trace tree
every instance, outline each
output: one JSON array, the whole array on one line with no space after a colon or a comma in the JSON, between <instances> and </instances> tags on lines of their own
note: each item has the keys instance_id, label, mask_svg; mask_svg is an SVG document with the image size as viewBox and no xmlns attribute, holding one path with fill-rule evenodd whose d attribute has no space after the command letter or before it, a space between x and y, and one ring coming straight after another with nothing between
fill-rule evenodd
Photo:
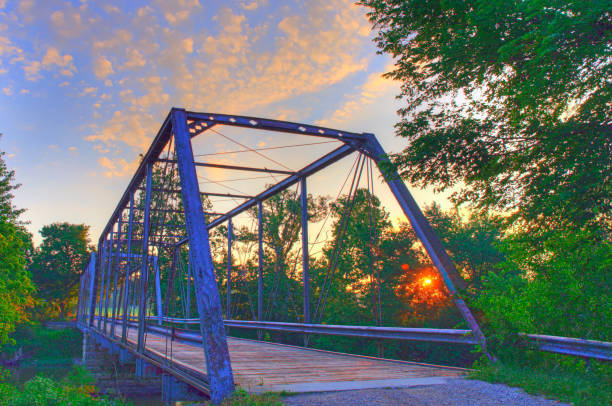
<instances>
[{"instance_id":1,"label":"tree","mask_svg":"<svg viewBox=\"0 0 612 406\"><path fill-rule=\"evenodd\" d=\"M89 226L82 224L54 223L43 227L40 233L43 238L41 246L36 250L30 269L34 283L38 289L39 296L50 306L51 314L56 314L61 318L67 316L68 306L76 300L78 293L79 280L83 267L87 261L90 253L93 248L89 246Z\"/></svg>"},{"instance_id":2,"label":"tree","mask_svg":"<svg viewBox=\"0 0 612 406\"><path fill-rule=\"evenodd\" d=\"M395 69L385 75L402 83L400 96L407 104L398 112L402 119L396 126L397 135L407 138L408 146L393 158L405 179L422 186L433 184L442 191L459 185L464 188L453 197L459 202L470 201L481 207L514 213L528 224L548 227L567 224L572 226L609 221L612 209L612 149L610 103L612 92L612 26L610 1L569 2L556 0L490 1L362 0L358 3L369 8L368 17L378 32L375 40L381 53L388 53L396 59Z\"/></svg>"},{"instance_id":3,"label":"tree","mask_svg":"<svg viewBox=\"0 0 612 406\"><path fill-rule=\"evenodd\" d=\"M10 341L9 334L14 331L16 325L27 320L28 316L27 310L33 306L33 287L26 269L30 251L32 246L30 234L26 232L19 218L24 210L15 208L12 202L13 197L12 192L20 186L14 183L14 171L9 170L4 161L4 152L0 150L0 316L0 344L5 344Z\"/></svg>"}]
</instances>

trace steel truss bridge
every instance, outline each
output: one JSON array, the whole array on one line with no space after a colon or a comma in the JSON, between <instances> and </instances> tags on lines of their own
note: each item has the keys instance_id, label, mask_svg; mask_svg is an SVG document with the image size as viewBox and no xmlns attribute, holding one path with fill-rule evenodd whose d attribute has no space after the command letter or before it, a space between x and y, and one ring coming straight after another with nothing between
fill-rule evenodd
<instances>
[{"instance_id":1,"label":"steel truss bridge","mask_svg":"<svg viewBox=\"0 0 612 406\"><path fill-rule=\"evenodd\" d=\"M100 236L97 247L81 277L77 315L78 326L93 338L119 354L122 362L136 361L137 374L144 376L153 368L178 383L208 394L214 402L223 399L238 385L252 391L277 390L305 391L374 386L392 386L408 379L437 379L464 374L462 369L351 355L226 336L226 328L255 329L260 340L264 331L285 332L303 334L307 345L309 336L318 334L379 339L414 340L477 345L487 354L485 339L475 319L456 290L462 279L411 194L392 167L381 145L373 134L343 131L305 124L251 117L193 112L173 108L166 118ZM322 300L311 300L310 261L307 179L355 152L358 156L351 190L358 188L357 168L366 166L366 160L379 168L385 181L443 280L446 287L469 329L460 330L321 324ZM264 316L263 271L264 250L262 215L264 202L293 186L299 187L301 243L301 286L303 293L302 313L296 323L267 321ZM275 169L195 161L193 146L199 136L211 131L228 138L216 130L221 127L292 134L294 138L311 137L336 142L337 147L297 170L285 167ZM251 320L232 319L232 290L239 282L232 266L233 222L235 217L256 209L258 224L257 241L258 255L256 309ZM276 181L252 196L231 187L226 194L200 188L198 168L264 173ZM227 274L218 276L214 266L209 233L221 225L227 226ZM188 283L179 288L187 292L182 317L170 317L173 292L177 291L178 278ZM237 203L229 211L215 212L204 204L209 197L230 199ZM217 278L224 278L227 292L223 309ZM251 152L276 163L255 149L234 141ZM192 290L197 312L190 314ZM162 286L166 286L166 296L162 297ZM159 273L163 263L165 273Z\"/></svg>"}]
</instances>

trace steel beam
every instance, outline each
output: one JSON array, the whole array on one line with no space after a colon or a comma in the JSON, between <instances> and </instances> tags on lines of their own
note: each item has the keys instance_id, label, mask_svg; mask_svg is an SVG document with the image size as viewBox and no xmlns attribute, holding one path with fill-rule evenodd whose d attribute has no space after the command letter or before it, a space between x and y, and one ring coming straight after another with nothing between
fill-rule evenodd
<instances>
[{"instance_id":1,"label":"steel beam","mask_svg":"<svg viewBox=\"0 0 612 406\"><path fill-rule=\"evenodd\" d=\"M93 324L95 309L95 284L97 264L99 261L96 260L96 254L92 252L90 256L90 260L89 267L90 271L89 290L90 294L89 299L88 313L87 326L91 327ZM101 253L100 246L98 246L98 256Z\"/></svg>"},{"instance_id":2,"label":"steel beam","mask_svg":"<svg viewBox=\"0 0 612 406\"><path fill-rule=\"evenodd\" d=\"M296 134L336 139L340 141L365 140L364 135L311 125L253 117L221 114L190 112L187 112L187 116L189 120L200 120L205 121L210 124L218 124L279 132Z\"/></svg>"},{"instance_id":3,"label":"steel beam","mask_svg":"<svg viewBox=\"0 0 612 406\"><path fill-rule=\"evenodd\" d=\"M241 194L222 193L208 192L200 192L201 195L204 196L222 197L235 198L248 199L253 198L253 196ZM154 188L153 191L157 191L180 194L181 193L181 189L170 189L158 188ZM138 190L142 190L144 189L140 189Z\"/></svg>"},{"instance_id":4,"label":"steel beam","mask_svg":"<svg viewBox=\"0 0 612 406\"><path fill-rule=\"evenodd\" d=\"M226 319L231 319L231 281L232 259L232 244L233 224L231 218L228 221L228 248L227 261L227 272L226 295L227 293L226 302Z\"/></svg>"},{"instance_id":5,"label":"steel beam","mask_svg":"<svg viewBox=\"0 0 612 406\"><path fill-rule=\"evenodd\" d=\"M127 343L127 320L129 312L129 299L130 293L131 267L132 241L133 224L134 206L134 198L133 193L130 197L130 208L128 222L127 256L126 265L126 278L125 283L126 287L123 308L124 306L124 311L122 325L122 335L121 339L122 343Z\"/></svg>"},{"instance_id":6,"label":"steel beam","mask_svg":"<svg viewBox=\"0 0 612 406\"><path fill-rule=\"evenodd\" d=\"M194 162L195 166L216 168L223 169L243 171L256 172L278 174L291 175L296 173L294 171L280 170L276 169L260 168L241 166L220 164L214 163ZM158 162L176 163L176 160L168 159L158 159Z\"/></svg>"},{"instance_id":7,"label":"steel beam","mask_svg":"<svg viewBox=\"0 0 612 406\"><path fill-rule=\"evenodd\" d=\"M107 240L100 244L102 245L101 258L99 262L99 271L100 278L99 276L98 313L99 317L98 319L97 328L101 330L102 314L102 308L104 292L105 284L106 262L108 257L107 252L109 248L108 240Z\"/></svg>"},{"instance_id":8,"label":"steel beam","mask_svg":"<svg viewBox=\"0 0 612 406\"><path fill-rule=\"evenodd\" d=\"M146 180L145 207L142 246L142 264L140 276L138 325L137 350L141 355L144 351L144 343L145 322L146 312L146 291L148 279L149 257L148 253L149 249L150 208L151 204L152 172L152 164L148 163L146 167Z\"/></svg>"},{"instance_id":9,"label":"steel beam","mask_svg":"<svg viewBox=\"0 0 612 406\"><path fill-rule=\"evenodd\" d=\"M106 276L106 288L104 304L104 320L103 325L104 331L106 334L107 322L109 313L108 309L109 305L110 287L111 285L112 267L113 262L112 259L112 253L114 241L114 232L111 228L109 248L108 266L108 270Z\"/></svg>"},{"instance_id":10,"label":"steel beam","mask_svg":"<svg viewBox=\"0 0 612 406\"><path fill-rule=\"evenodd\" d=\"M257 202L258 230L258 282L257 289L258 287L257 306L257 316L259 321L263 321L263 265L264 261L263 242L263 205L261 200ZM261 339L261 332L262 331L258 330L258 338Z\"/></svg>"},{"instance_id":11,"label":"steel beam","mask_svg":"<svg viewBox=\"0 0 612 406\"><path fill-rule=\"evenodd\" d=\"M303 323L310 323L310 299L309 276L309 255L308 232L308 209L307 186L306 179L304 176L301 180L301 221L302 243L303 281L303 302L304 312L303 316L304 318Z\"/></svg>"},{"instance_id":12,"label":"steel beam","mask_svg":"<svg viewBox=\"0 0 612 406\"><path fill-rule=\"evenodd\" d=\"M115 327L115 323L114 321L116 317L117 295L117 289L118 281L120 266L120 262L116 260L116 269L114 277L113 300L113 308L112 313L113 323L111 324L111 328L110 335L114 337ZM120 253L121 245L120 240L121 242L121 236L120 234L122 229L123 221L123 217L121 216L119 217L117 238L118 242L116 249L115 255L118 255Z\"/></svg>"},{"instance_id":13,"label":"steel beam","mask_svg":"<svg viewBox=\"0 0 612 406\"><path fill-rule=\"evenodd\" d=\"M180 178L182 195L190 246L189 253L195 279L196 299L200 317L200 329L202 334L207 370L207 376L210 382L211 396L212 403L219 403L234 391L234 381L222 316L222 309L216 281L210 246L196 171L193 164L194 160L192 147L187 125L187 118L184 110L173 109L171 113L178 167Z\"/></svg>"},{"instance_id":14,"label":"steel beam","mask_svg":"<svg viewBox=\"0 0 612 406\"><path fill-rule=\"evenodd\" d=\"M153 260L155 271L155 281L156 297L156 301L158 316L158 324L162 324L163 311L162 308L162 299L161 288L160 273L158 261L158 257L154 257ZM167 292L168 296L171 293Z\"/></svg>"}]
</instances>

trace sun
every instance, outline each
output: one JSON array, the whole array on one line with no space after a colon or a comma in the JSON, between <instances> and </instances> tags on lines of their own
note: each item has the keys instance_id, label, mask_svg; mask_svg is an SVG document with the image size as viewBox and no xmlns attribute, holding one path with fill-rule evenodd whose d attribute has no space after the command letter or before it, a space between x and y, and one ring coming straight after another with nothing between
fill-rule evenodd
<instances>
[{"instance_id":1,"label":"sun","mask_svg":"<svg viewBox=\"0 0 612 406\"><path fill-rule=\"evenodd\" d=\"M432 283L432 279L427 277L423 278L422 277L421 282L422 286L425 287L430 286Z\"/></svg>"}]
</instances>

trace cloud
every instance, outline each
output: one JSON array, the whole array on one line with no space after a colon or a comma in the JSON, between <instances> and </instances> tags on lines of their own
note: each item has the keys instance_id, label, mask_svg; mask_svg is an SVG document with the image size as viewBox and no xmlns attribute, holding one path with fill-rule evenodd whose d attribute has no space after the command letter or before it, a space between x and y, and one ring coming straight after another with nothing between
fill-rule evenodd
<instances>
[{"instance_id":1,"label":"cloud","mask_svg":"<svg viewBox=\"0 0 612 406\"><path fill-rule=\"evenodd\" d=\"M106 3L103 7L106 12L110 14L113 13L119 13L121 12L120 9L114 6L107 4Z\"/></svg>"},{"instance_id":2,"label":"cloud","mask_svg":"<svg viewBox=\"0 0 612 406\"><path fill-rule=\"evenodd\" d=\"M318 121L317 124L324 126L332 125L337 125L341 123L347 123L352 121L359 116L373 104L377 103L383 98L385 101L394 100L394 97L389 95L394 95L399 93L399 84L391 79L387 79L382 76L384 72L390 71L394 68L392 65L386 67L384 71L370 74L365 81L360 87L358 92L347 96L341 106L334 111L325 119Z\"/></svg>"},{"instance_id":3,"label":"cloud","mask_svg":"<svg viewBox=\"0 0 612 406\"><path fill-rule=\"evenodd\" d=\"M136 49L131 49L127 51L127 58L126 62L122 66L122 68L127 69L143 68L146 64L146 61L141 53Z\"/></svg>"},{"instance_id":4,"label":"cloud","mask_svg":"<svg viewBox=\"0 0 612 406\"><path fill-rule=\"evenodd\" d=\"M106 157L102 157L98 159L98 163L105 169L104 174L107 177L121 177L130 175L134 173L138 165L138 159L130 162L124 159L112 160Z\"/></svg>"},{"instance_id":5,"label":"cloud","mask_svg":"<svg viewBox=\"0 0 612 406\"><path fill-rule=\"evenodd\" d=\"M41 67L41 63L37 61L34 61L29 64L23 67L25 73L26 79L30 81L35 81L43 77L40 73L39 74Z\"/></svg>"},{"instance_id":6,"label":"cloud","mask_svg":"<svg viewBox=\"0 0 612 406\"><path fill-rule=\"evenodd\" d=\"M177 0L170 2L162 0L157 0L155 3L159 8L168 22L173 25L184 21L189 18L194 11L201 7L201 6L198 0Z\"/></svg>"},{"instance_id":7,"label":"cloud","mask_svg":"<svg viewBox=\"0 0 612 406\"><path fill-rule=\"evenodd\" d=\"M257 9L259 5L257 1L251 1L251 2L247 4L247 2L241 2L241 7L246 10L251 11Z\"/></svg>"},{"instance_id":8,"label":"cloud","mask_svg":"<svg viewBox=\"0 0 612 406\"><path fill-rule=\"evenodd\" d=\"M175 82L176 89L183 90L181 98L189 107L241 112L256 106L263 106L293 97L310 93L326 88L343 80L355 73L365 70L370 56L364 52L364 43L369 41L369 24L362 11L347 0L312 0L306 4L304 12L284 18L277 25L278 33L273 39L275 48L269 52L256 51L260 38L265 38L267 26L250 27L244 16L224 8L217 17L221 30L217 35L207 37L201 47L201 52L209 57L207 62L194 61L192 68L181 71L179 66L174 76L190 86L183 89L181 83ZM214 95L214 97L202 97L202 95ZM184 60L177 60L184 65Z\"/></svg>"},{"instance_id":9,"label":"cloud","mask_svg":"<svg viewBox=\"0 0 612 406\"><path fill-rule=\"evenodd\" d=\"M2 88L3 93L7 96L11 96L13 93L12 87L8 86L10 87L6 87Z\"/></svg>"},{"instance_id":10,"label":"cloud","mask_svg":"<svg viewBox=\"0 0 612 406\"><path fill-rule=\"evenodd\" d=\"M72 56L68 54L61 55L57 48L51 47L47 51L42 60L42 68L50 69L54 66L61 67L60 73L65 76L72 76L76 72L76 68L74 65Z\"/></svg>"},{"instance_id":11,"label":"cloud","mask_svg":"<svg viewBox=\"0 0 612 406\"><path fill-rule=\"evenodd\" d=\"M55 33L61 37L67 39L74 39L81 38L89 32L94 22L98 20L97 18L92 16L84 19L81 14L86 10L82 9L78 9L66 2L64 9L55 11L50 16L51 25L54 29Z\"/></svg>"},{"instance_id":12,"label":"cloud","mask_svg":"<svg viewBox=\"0 0 612 406\"><path fill-rule=\"evenodd\" d=\"M6 73L6 70L1 68L3 63L2 59L4 56L13 57L11 62L20 61L24 59L23 53L24 53L22 49L16 45L12 43L8 37L0 36L0 73Z\"/></svg>"},{"instance_id":13,"label":"cloud","mask_svg":"<svg viewBox=\"0 0 612 406\"><path fill-rule=\"evenodd\" d=\"M61 55L57 48L51 47L47 49L47 50L41 61L31 61L23 67L26 79L30 81L37 81L43 77L41 73L41 69L50 70L59 67L59 73L64 76L73 76L76 71L76 68L73 62L73 57L68 54Z\"/></svg>"},{"instance_id":14,"label":"cloud","mask_svg":"<svg viewBox=\"0 0 612 406\"><path fill-rule=\"evenodd\" d=\"M186 53L193 53L194 47L193 49L194 43L193 38L185 38L182 42L183 48Z\"/></svg>"},{"instance_id":15,"label":"cloud","mask_svg":"<svg viewBox=\"0 0 612 406\"><path fill-rule=\"evenodd\" d=\"M155 128L159 123L155 122L150 114L145 113L135 114L138 113L134 108L127 111L116 110L110 119L102 125L100 130L84 138L89 141L99 141L106 145L114 148L122 144L126 145L136 151L144 151L148 146L154 134Z\"/></svg>"},{"instance_id":16,"label":"cloud","mask_svg":"<svg viewBox=\"0 0 612 406\"><path fill-rule=\"evenodd\" d=\"M173 3L159 0L130 14L125 12L122 17L130 17L128 25L118 24L114 31L90 30L97 33L109 33L79 39L91 43L92 69L95 76L108 86L105 90L115 96L112 100L100 97L94 104L97 113L92 120L95 125L87 138L106 159L104 163L108 176L121 176L127 162L121 162L127 151L134 154L146 150L158 127L160 119L172 105L198 110L243 113L264 110L271 105L298 97L303 97L339 83L366 69L374 54L369 35L369 25L362 8L356 7L351 0L313 0L301 3L294 9L287 8L263 20L248 20L243 12L264 6L266 1L244 0L237 9L221 8L210 23L196 30L184 21L192 17L200 23L211 19L197 0L184 0ZM81 12L82 20L87 19L86 13ZM68 14L62 9L64 21Z\"/></svg>"},{"instance_id":17,"label":"cloud","mask_svg":"<svg viewBox=\"0 0 612 406\"><path fill-rule=\"evenodd\" d=\"M29 13L34 4L34 0L21 0L18 5L18 9L19 13L24 14L25 14Z\"/></svg>"},{"instance_id":18,"label":"cloud","mask_svg":"<svg viewBox=\"0 0 612 406\"><path fill-rule=\"evenodd\" d=\"M91 86L83 89L83 90L80 94L80 96L83 96L91 94L95 94L98 88Z\"/></svg>"},{"instance_id":19,"label":"cloud","mask_svg":"<svg viewBox=\"0 0 612 406\"><path fill-rule=\"evenodd\" d=\"M103 79L110 75L114 73L111 61L104 57L99 57L94 60L93 71L95 75L98 79Z\"/></svg>"}]
</instances>

